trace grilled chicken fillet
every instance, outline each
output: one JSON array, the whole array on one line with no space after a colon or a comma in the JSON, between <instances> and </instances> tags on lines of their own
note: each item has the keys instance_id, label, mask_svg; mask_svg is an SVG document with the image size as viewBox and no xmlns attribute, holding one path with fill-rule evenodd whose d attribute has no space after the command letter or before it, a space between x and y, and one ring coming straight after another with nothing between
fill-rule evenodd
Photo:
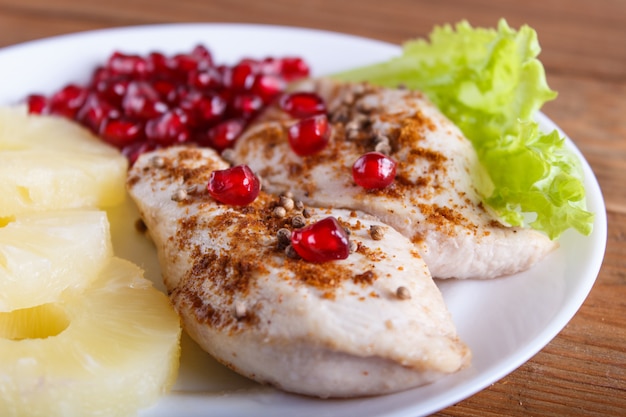
<instances>
[{"instance_id":1,"label":"grilled chicken fillet","mask_svg":"<svg viewBox=\"0 0 626 417\"><path fill-rule=\"evenodd\" d=\"M216 203L205 190L211 171L229 167L213 150L175 147L143 154L129 172L128 188L157 248L165 284L172 302L182 318L185 329L198 344L221 362L245 376L293 392L322 397L344 397L383 394L418 386L458 371L468 365L471 353L458 337L450 316L425 264L408 239L374 218L355 211L336 209L311 209L306 224L334 215L349 232L354 250L347 259L322 263L313 263L287 256L277 237L279 228L292 228L291 219L302 211L290 206L284 218L274 214L279 198L263 192L249 206L237 207ZM370 228L374 224L385 232L373 237Z\"/></svg>"},{"instance_id":2,"label":"grilled chicken fillet","mask_svg":"<svg viewBox=\"0 0 626 417\"><path fill-rule=\"evenodd\" d=\"M246 163L263 178L266 190L275 193L291 190L296 197L311 205L363 210L395 228L414 242L435 278L492 278L525 270L541 259L555 247L555 243L539 232L523 228L505 226L483 206L476 186L481 170L475 150L455 125L442 115L438 109L419 92L378 88L362 84L339 84L323 78L299 86L303 90L314 90L325 100L332 124L332 134L329 145L315 156L300 157L290 149L286 131L295 121L277 106L270 108L238 141L229 158L236 163ZM363 153L379 150L398 162L396 179L392 185L381 190L366 190L353 183L352 165Z\"/></svg>"}]
</instances>

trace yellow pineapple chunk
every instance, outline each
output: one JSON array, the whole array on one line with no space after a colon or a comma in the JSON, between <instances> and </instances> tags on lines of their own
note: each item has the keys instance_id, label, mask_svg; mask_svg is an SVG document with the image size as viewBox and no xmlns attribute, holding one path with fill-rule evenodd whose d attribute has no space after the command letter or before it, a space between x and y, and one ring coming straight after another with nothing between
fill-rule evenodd
<instances>
[{"instance_id":1,"label":"yellow pineapple chunk","mask_svg":"<svg viewBox=\"0 0 626 417\"><path fill-rule=\"evenodd\" d=\"M63 293L70 291L82 291L94 281L113 253L108 219L105 211L95 210L68 210L64 211L20 214L11 219L5 219L5 226L0 225L0 313L57 301Z\"/></svg>"},{"instance_id":2,"label":"yellow pineapple chunk","mask_svg":"<svg viewBox=\"0 0 626 417\"><path fill-rule=\"evenodd\" d=\"M24 107L0 107L0 218L6 218L17 213L70 208L107 207L121 203L125 197L125 178L128 165L127 159L114 148L101 141L86 129L64 118L52 116L28 115Z\"/></svg>"},{"instance_id":3,"label":"yellow pineapple chunk","mask_svg":"<svg viewBox=\"0 0 626 417\"><path fill-rule=\"evenodd\" d=\"M81 294L70 294L58 302L0 314L0 417L48 417L131 416L142 408L149 406L170 389L177 374L181 331L178 317L164 294L154 288L151 282L143 278L141 269L129 262L118 258L113 258L95 281Z\"/></svg>"}]
</instances>

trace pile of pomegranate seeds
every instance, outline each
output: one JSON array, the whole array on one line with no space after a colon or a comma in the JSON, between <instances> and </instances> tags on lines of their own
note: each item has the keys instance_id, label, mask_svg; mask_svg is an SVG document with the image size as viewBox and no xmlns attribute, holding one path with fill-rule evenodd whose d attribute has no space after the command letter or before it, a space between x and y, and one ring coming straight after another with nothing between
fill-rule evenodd
<instances>
[{"instance_id":1,"label":"pile of pomegranate seeds","mask_svg":"<svg viewBox=\"0 0 626 417\"><path fill-rule=\"evenodd\" d=\"M350 244L348 235L346 231L334 217L328 217L324 219L305 227L293 230L291 237L291 244L296 253L305 260L311 262L319 263L337 260L346 259L350 253Z\"/></svg>"},{"instance_id":2,"label":"pile of pomegranate seeds","mask_svg":"<svg viewBox=\"0 0 626 417\"><path fill-rule=\"evenodd\" d=\"M210 176L207 187L209 194L216 200L225 204L237 206L244 206L253 202L257 197L260 191L260 181L247 165L241 165L226 169L213 171Z\"/></svg>"},{"instance_id":3,"label":"pile of pomegranate seeds","mask_svg":"<svg viewBox=\"0 0 626 417\"><path fill-rule=\"evenodd\" d=\"M207 47L199 45L189 52L167 56L159 52L153 52L143 56L114 52L104 64L97 68L86 85L70 84L48 97L41 95L31 95L26 99L30 113L62 115L84 125L105 141L119 148L132 162L143 152L182 143L195 143L221 150L232 146L245 127L263 109L283 93L288 82L309 76L309 66L299 57L267 58L261 60L243 59L233 66L217 65Z\"/></svg>"},{"instance_id":4,"label":"pile of pomegranate seeds","mask_svg":"<svg viewBox=\"0 0 626 417\"><path fill-rule=\"evenodd\" d=\"M352 171L354 180L357 184L366 189L379 189L384 188L391 184L394 180L396 175L396 162L384 154L377 152L368 152L359 157L353 165Z\"/></svg>"}]
</instances>

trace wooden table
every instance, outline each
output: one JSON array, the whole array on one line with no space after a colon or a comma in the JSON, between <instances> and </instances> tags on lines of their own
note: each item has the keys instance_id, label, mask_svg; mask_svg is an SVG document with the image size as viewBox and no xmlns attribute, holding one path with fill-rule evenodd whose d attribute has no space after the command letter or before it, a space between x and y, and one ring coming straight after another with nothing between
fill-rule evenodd
<instances>
[{"instance_id":1,"label":"wooden table","mask_svg":"<svg viewBox=\"0 0 626 417\"><path fill-rule=\"evenodd\" d=\"M214 1L208 0L119 0L97 1L63 0L0 0L0 47L49 36L99 28L164 22L248 22L309 27L349 33L397 43L409 38L426 35L434 25L466 19L475 26L494 26L500 17L505 17L514 28L526 23L537 29L543 49L541 58L545 65L550 85L560 93L559 98L545 106L544 111L571 136L592 166L602 187L608 212L609 231L606 256L596 284L579 312L560 334L531 360L510 375L470 398L439 412L439 416L483 416L487 415L548 416L609 416L626 415L626 73L626 0L439 0L353 0L349 1L323 0L296 2L284 0L259 1L249 0Z\"/></svg>"}]
</instances>

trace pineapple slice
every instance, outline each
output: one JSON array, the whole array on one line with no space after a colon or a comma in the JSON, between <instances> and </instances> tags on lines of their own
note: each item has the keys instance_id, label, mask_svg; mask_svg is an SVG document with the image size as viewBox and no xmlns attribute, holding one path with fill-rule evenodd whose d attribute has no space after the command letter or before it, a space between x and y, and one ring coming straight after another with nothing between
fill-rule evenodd
<instances>
[{"instance_id":1,"label":"pineapple slice","mask_svg":"<svg viewBox=\"0 0 626 417\"><path fill-rule=\"evenodd\" d=\"M128 165L127 159L114 148L102 142L86 129L64 118L52 116L28 115L24 107L0 107L0 191L0 218L12 216L17 213L67 208L104 207L115 206L125 199L125 178Z\"/></svg>"},{"instance_id":2,"label":"pineapple slice","mask_svg":"<svg viewBox=\"0 0 626 417\"><path fill-rule=\"evenodd\" d=\"M15 216L13 221L7 219L3 228L0 224L0 313L57 301L65 291L82 291L94 281L113 253L109 223L105 212L98 210L67 210L55 212L29 213Z\"/></svg>"},{"instance_id":3,"label":"pineapple slice","mask_svg":"<svg viewBox=\"0 0 626 417\"><path fill-rule=\"evenodd\" d=\"M80 295L70 295L61 302L42 305L29 309L0 314L0 415L4 417L31 416L53 417L124 416L133 415L140 409L151 405L171 387L177 374L181 329L178 317L164 294L154 288L151 282L143 278L141 269L129 262L113 257L97 280Z\"/></svg>"}]
</instances>

